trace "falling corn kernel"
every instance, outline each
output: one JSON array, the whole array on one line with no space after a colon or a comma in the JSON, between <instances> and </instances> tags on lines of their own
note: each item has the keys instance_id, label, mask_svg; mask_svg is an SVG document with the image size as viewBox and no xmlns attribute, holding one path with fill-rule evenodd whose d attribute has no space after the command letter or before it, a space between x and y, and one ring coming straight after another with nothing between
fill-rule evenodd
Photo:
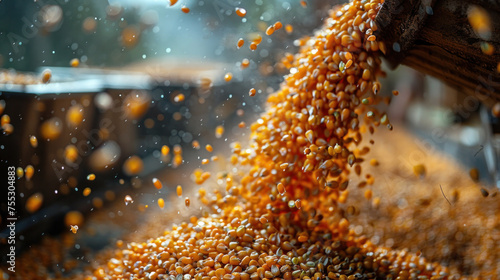
<instances>
[{"instance_id":1,"label":"falling corn kernel","mask_svg":"<svg viewBox=\"0 0 500 280\"><path fill-rule=\"evenodd\" d=\"M8 135L12 134L14 130L14 126L11 124L7 123L7 124L2 125L2 129L4 134Z\"/></svg>"},{"instance_id":2,"label":"falling corn kernel","mask_svg":"<svg viewBox=\"0 0 500 280\"><path fill-rule=\"evenodd\" d=\"M468 20L474 31L479 37L485 40L489 40L491 36L491 21L488 12L484 9L478 6L474 5L470 5L468 12Z\"/></svg>"},{"instance_id":3,"label":"falling corn kernel","mask_svg":"<svg viewBox=\"0 0 500 280\"><path fill-rule=\"evenodd\" d=\"M275 27L271 25L271 26L268 27L265 33L269 36L273 34L275 30Z\"/></svg>"},{"instance_id":4,"label":"falling corn kernel","mask_svg":"<svg viewBox=\"0 0 500 280\"><path fill-rule=\"evenodd\" d=\"M76 147L76 146L69 144L71 145L66 146L64 152L65 161L73 163L78 159L79 153L78 155L78 150Z\"/></svg>"},{"instance_id":5,"label":"falling corn kernel","mask_svg":"<svg viewBox=\"0 0 500 280\"><path fill-rule=\"evenodd\" d=\"M205 147L205 149L209 152L213 152L213 147L209 144L208 143Z\"/></svg>"},{"instance_id":6,"label":"falling corn kernel","mask_svg":"<svg viewBox=\"0 0 500 280\"><path fill-rule=\"evenodd\" d=\"M50 70L48 69L47 69L42 72L42 79L41 77L42 83L48 84L46 83L49 83L52 77L52 74Z\"/></svg>"},{"instance_id":7,"label":"falling corn kernel","mask_svg":"<svg viewBox=\"0 0 500 280\"><path fill-rule=\"evenodd\" d=\"M174 102L178 103L184 101L185 99L185 95L181 93L177 94L174 98Z\"/></svg>"},{"instance_id":8,"label":"falling corn kernel","mask_svg":"<svg viewBox=\"0 0 500 280\"><path fill-rule=\"evenodd\" d=\"M282 28L283 26L281 22L280 21L276 21L278 22L275 22L273 26L275 30L278 30Z\"/></svg>"},{"instance_id":9,"label":"falling corn kernel","mask_svg":"<svg viewBox=\"0 0 500 280\"><path fill-rule=\"evenodd\" d=\"M160 189L162 189L163 185L162 185L161 181L156 178L154 178L153 177L152 182L155 188Z\"/></svg>"},{"instance_id":10,"label":"falling corn kernel","mask_svg":"<svg viewBox=\"0 0 500 280\"><path fill-rule=\"evenodd\" d=\"M40 127L40 133L42 137L46 140L53 140L57 139L60 135L62 131L62 122L59 118L55 117L52 118L43 122Z\"/></svg>"},{"instance_id":11,"label":"falling corn kernel","mask_svg":"<svg viewBox=\"0 0 500 280\"><path fill-rule=\"evenodd\" d=\"M307 6L307 1L303 0L301 0L300 3L303 8L306 8Z\"/></svg>"},{"instance_id":12,"label":"falling corn kernel","mask_svg":"<svg viewBox=\"0 0 500 280\"><path fill-rule=\"evenodd\" d=\"M186 207L189 207L190 205L190 200L187 196L185 199L185 203Z\"/></svg>"},{"instance_id":13,"label":"falling corn kernel","mask_svg":"<svg viewBox=\"0 0 500 280\"><path fill-rule=\"evenodd\" d=\"M132 156L126 160L123 165L123 169L126 174L130 176L136 175L140 173L143 169L144 165L142 160L140 157L136 156Z\"/></svg>"},{"instance_id":14,"label":"falling corn kernel","mask_svg":"<svg viewBox=\"0 0 500 280\"><path fill-rule=\"evenodd\" d=\"M200 145L199 141L195 140L192 141L192 146L193 148L198 150L199 148L200 150Z\"/></svg>"},{"instance_id":15,"label":"falling corn kernel","mask_svg":"<svg viewBox=\"0 0 500 280\"><path fill-rule=\"evenodd\" d=\"M413 171L416 176L419 177L424 177L426 172L425 166L422 164L418 164L413 167Z\"/></svg>"},{"instance_id":16,"label":"falling corn kernel","mask_svg":"<svg viewBox=\"0 0 500 280\"><path fill-rule=\"evenodd\" d=\"M370 165L374 166L378 166L379 164L378 160L376 159L371 159L370 161Z\"/></svg>"},{"instance_id":17,"label":"falling corn kernel","mask_svg":"<svg viewBox=\"0 0 500 280\"><path fill-rule=\"evenodd\" d=\"M252 42L249 47L250 50L255 51L257 48L258 44L254 42Z\"/></svg>"},{"instance_id":18,"label":"falling corn kernel","mask_svg":"<svg viewBox=\"0 0 500 280\"><path fill-rule=\"evenodd\" d=\"M95 180L96 176L96 175L92 173L88 175L87 176L87 180L91 181Z\"/></svg>"},{"instance_id":19,"label":"falling corn kernel","mask_svg":"<svg viewBox=\"0 0 500 280\"><path fill-rule=\"evenodd\" d=\"M68 211L70 212L66 213L64 220L65 225L69 227L72 225L81 226L82 226L84 221L84 217L82 213L78 211Z\"/></svg>"},{"instance_id":20,"label":"falling corn kernel","mask_svg":"<svg viewBox=\"0 0 500 280\"><path fill-rule=\"evenodd\" d=\"M183 192L181 184L180 186L179 184L176 188L176 190L177 196L181 197Z\"/></svg>"},{"instance_id":21,"label":"falling corn kernel","mask_svg":"<svg viewBox=\"0 0 500 280\"><path fill-rule=\"evenodd\" d=\"M285 27L285 31L289 34L291 34L293 31L293 26L289 24L286 24Z\"/></svg>"},{"instance_id":22,"label":"falling corn kernel","mask_svg":"<svg viewBox=\"0 0 500 280\"><path fill-rule=\"evenodd\" d=\"M170 6L171 6L175 5L178 1L179 0L169 0L170 4Z\"/></svg>"},{"instance_id":23,"label":"falling corn kernel","mask_svg":"<svg viewBox=\"0 0 500 280\"><path fill-rule=\"evenodd\" d=\"M71 225L70 227L70 231L74 234L76 234L79 228L77 225Z\"/></svg>"},{"instance_id":24,"label":"falling corn kernel","mask_svg":"<svg viewBox=\"0 0 500 280\"><path fill-rule=\"evenodd\" d=\"M30 181L34 174L34 167L31 165L27 165L29 166L26 166L24 173L25 173L25 177L27 181Z\"/></svg>"},{"instance_id":25,"label":"falling corn kernel","mask_svg":"<svg viewBox=\"0 0 500 280\"><path fill-rule=\"evenodd\" d=\"M0 126L4 126L5 124L9 124L11 120L10 116L6 114L4 115L0 118Z\"/></svg>"},{"instance_id":26,"label":"falling corn kernel","mask_svg":"<svg viewBox=\"0 0 500 280\"><path fill-rule=\"evenodd\" d=\"M167 156L169 154L170 150L170 149L167 145L163 145L161 149L161 153L163 156Z\"/></svg>"},{"instance_id":27,"label":"falling corn kernel","mask_svg":"<svg viewBox=\"0 0 500 280\"><path fill-rule=\"evenodd\" d=\"M244 69L248 67L250 63L249 59L245 58L244 58L241 63L241 68Z\"/></svg>"},{"instance_id":28,"label":"falling corn kernel","mask_svg":"<svg viewBox=\"0 0 500 280\"><path fill-rule=\"evenodd\" d=\"M70 62L70 66L73 67L78 67L80 63L79 59L75 58L73 58Z\"/></svg>"},{"instance_id":29,"label":"falling corn kernel","mask_svg":"<svg viewBox=\"0 0 500 280\"><path fill-rule=\"evenodd\" d=\"M38 145L38 141L36 137L37 136L30 136L29 141L30 141L30 145L34 148L36 148Z\"/></svg>"},{"instance_id":30,"label":"falling corn kernel","mask_svg":"<svg viewBox=\"0 0 500 280\"><path fill-rule=\"evenodd\" d=\"M83 190L83 196L85 196L85 197L89 195L90 195L91 191L91 188L87 187Z\"/></svg>"},{"instance_id":31,"label":"falling corn kernel","mask_svg":"<svg viewBox=\"0 0 500 280\"><path fill-rule=\"evenodd\" d=\"M226 82L230 82L231 81L233 77L232 73L226 73L224 77L224 79Z\"/></svg>"},{"instance_id":32,"label":"falling corn kernel","mask_svg":"<svg viewBox=\"0 0 500 280\"><path fill-rule=\"evenodd\" d=\"M209 163L209 159L202 159L201 164L205 165Z\"/></svg>"},{"instance_id":33,"label":"falling corn kernel","mask_svg":"<svg viewBox=\"0 0 500 280\"><path fill-rule=\"evenodd\" d=\"M22 167L17 167L16 170L16 174L18 178L22 178L24 175L24 171Z\"/></svg>"},{"instance_id":34,"label":"falling corn kernel","mask_svg":"<svg viewBox=\"0 0 500 280\"><path fill-rule=\"evenodd\" d=\"M186 14L190 12L190 9L186 6L184 6L181 8L182 12L186 13Z\"/></svg>"},{"instance_id":35,"label":"falling corn kernel","mask_svg":"<svg viewBox=\"0 0 500 280\"><path fill-rule=\"evenodd\" d=\"M220 125L216 127L215 133L215 137L217 138L221 138L224 133L224 127L221 125Z\"/></svg>"},{"instance_id":36,"label":"falling corn kernel","mask_svg":"<svg viewBox=\"0 0 500 280\"><path fill-rule=\"evenodd\" d=\"M41 207L43 203L43 197L42 193L36 193L32 195L26 200L25 209L30 213L34 213L38 211Z\"/></svg>"},{"instance_id":37,"label":"falling corn kernel","mask_svg":"<svg viewBox=\"0 0 500 280\"><path fill-rule=\"evenodd\" d=\"M277 189L279 193L279 194L284 195L285 193L285 188L283 184L282 183L278 183L277 185Z\"/></svg>"},{"instance_id":38,"label":"falling corn kernel","mask_svg":"<svg viewBox=\"0 0 500 280\"><path fill-rule=\"evenodd\" d=\"M131 196L130 195L126 195L124 198L124 202L126 206L127 205L134 202Z\"/></svg>"},{"instance_id":39,"label":"falling corn kernel","mask_svg":"<svg viewBox=\"0 0 500 280\"><path fill-rule=\"evenodd\" d=\"M253 97L254 96L256 95L256 89L255 88L251 88L249 91L249 96Z\"/></svg>"},{"instance_id":40,"label":"falling corn kernel","mask_svg":"<svg viewBox=\"0 0 500 280\"><path fill-rule=\"evenodd\" d=\"M244 39L242 38L240 38L237 43L237 45L238 49L242 47L244 44Z\"/></svg>"},{"instance_id":41,"label":"falling corn kernel","mask_svg":"<svg viewBox=\"0 0 500 280\"><path fill-rule=\"evenodd\" d=\"M398 96L399 95L399 91L395 90L393 90L392 93L394 96Z\"/></svg>"},{"instance_id":42,"label":"falling corn kernel","mask_svg":"<svg viewBox=\"0 0 500 280\"><path fill-rule=\"evenodd\" d=\"M240 7L236 8L236 10L235 10L237 15L241 17L245 17L247 12L246 11L244 8L238 8Z\"/></svg>"},{"instance_id":43,"label":"falling corn kernel","mask_svg":"<svg viewBox=\"0 0 500 280\"><path fill-rule=\"evenodd\" d=\"M165 203L163 198L159 198L157 203L160 208L163 209L165 205Z\"/></svg>"},{"instance_id":44,"label":"falling corn kernel","mask_svg":"<svg viewBox=\"0 0 500 280\"><path fill-rule=\"evenodd\" d=\"M489 55L493 55L495 51L494 46L492 44L485 42L481 42L481 49L484 54Z\"/></svg>"},{"instance_id":45,"label":"falling corn kernel","mask_svg":"<svg viewBox=\"0 0 500 280\"><path fill-rule=\"evenodd\" d=\"M246 125L246 123L242 121L242 123L241 121L238 125L239 128L244 128Z\"/></svg>"}]
</instances>

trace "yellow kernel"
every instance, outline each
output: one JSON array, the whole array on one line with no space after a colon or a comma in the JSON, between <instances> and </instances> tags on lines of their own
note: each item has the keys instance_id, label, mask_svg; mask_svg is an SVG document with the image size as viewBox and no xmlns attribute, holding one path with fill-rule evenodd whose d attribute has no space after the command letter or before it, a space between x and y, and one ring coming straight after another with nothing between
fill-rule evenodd
<instances>
[{"instance_id":1,"label":"yellow kernel","mask_svg":"<svg viewBox=\"0 0 500 280\"><path fill-rule=\"evenodd\" d=\"M183 192L182 186L180 185L179 184L176 188L176 192L179 197L181 197Z\"/></svg>"},{"instance_id":2,"label":"yellow kernel","mask_svg":"<svg viewBox=\"0 0 500 280\"><path fill-rule=\"evenodd\" d=\"M37 136L30 136L30 139L29 140L32 147L35 148L38 146L38 141L36 137Z\"/></svg>"},{"instance_id":3,"label":"yellow kernel","mask_svg":"<svg viewBox=\"0 0 500 280\"><path fill-rule=\"evenodd\" d=\"M136 156L131 156L124 162L123 167L124 172L128 175L131 176L139 174L143 169L144 165L142 160L140 157Z\"/></svg>"},{"instance_id":4,"label":"yellow kernel","mask_svg":"<svg viewBox=\"0 0 500 280\"><path fill-rule=\"evenodd\" d=\"M378 160L376 159L371 159L370 161L370 165L374 166L378 166L379 164Z\"/></svg>"},{"instance_id":5,"label":"yellow kernel","mask_svg":"<svg viewBox=\"0 0 500 280\"><path fill-rule=\"evenodd\" d=\"M228 72L230 73L226 73L224 77L224 79L226 82L230 82L231 81L233 77L232 73Z\"/></svg>"},{"instance_id":6,"label":"yellow kernel","mask_svg":"<svg viewBox=\"0 0 500 280\"><path fill-rule=\"evenodd\" d=\"M269 26L266 31L265 34L269 36L273 34L275 30L275 27L273 26Z\"/></svg>"},{"instance_id":7,"label":"yellow kernel","mask_svg":"<svg viewBox=\"0 0 500 280\"><path fill-rule=\"evenodd\" d=\"M96 175L92 173L87 176L87 180L91 181L95 180L96 176Z\"/></svg>"},{"instance_id":8,"label":"yellow kernel","mask_svg":"<svg viewBox=\"0 0 500 280\"><path fill-rule=\"evenodd\" d=\"M185 95L181 93L177 94L174 98L174 102L178 103L184 101L185 99Z\"/></svg>"},{"instance_id":9,"label":"yellow kernel","mask_svg":"<svg viewBox=\"0 0 500 280\"><path fill-rule=\"evenodd\" d=\"M215 134L216 138L221 138L224 133L224 127L221 125L220 125L216 127Z\"/></svg>"},{"instance_id":10,"label":"yellow kernel","mask_svg":"<svg viewBox=\"0 0 500 280\"><path fill-rule=\"evenodd\" d=\"M179 0L169 0L170 2L170 6L171 6L175 5L178 1Z\"/></svg>"},{"instance_id":11,"label":"yellow kernel","mask_svg":"<svg viewBox=\"0 0 500 280\"><path fill-rule=\"evenodd\" d=\"M42 193L36 193L32 195L26 200L25 209L30 213L34 213L40 209L43 203L43 197Z\"/></svg>"},{"instance_id":12,"label":"yellow kernel","mask_svg":"<svg viewBox=\"0 0 500 280\"><path fill-rule=\"evenodd\" d=\"M399 94L400 93L396 90L393 90L392 93L394 96L398 96Z\"/></svg>"},{"instance_id":13,"label":"yellow kernel","mask_svg":"<svg viewBox=\"0 0 500 280\"><path fill-rule=\"evenodd\" d=\"M50 70L48 69L47 69L42 72L42 82L46 84L49 83L52 77L52 74Z\"/></svg>"},{"instance_id":14,"label":"yellow kernel","mask_svg":"<svg viewBox=\"0 0 500 280\"><path fill-rule=\"evenodd\" d=\"M13 125L8 123L9 124L6 124L2 125L3 133L7 135L8 135L12 134L14 130L14 126Z\"/></svg>"},{"instance_id":15,"label":"yellow kernel","mask_svg":"<svg viewBox=\"0 0 500 280\"><path fill-rule=\"evenodd\" d=\"M293 26L289 24L286 24L285 27L285 31L289 34L291 34L293 31Z\"/></svg>"},{"instance_id":16,"label":"yellow kernel","mask_svg":"<svg viewBox=\"0 0 500 280\"><path fill-rule=\"evenodd\" d=\"M47 140L53 140L57 139L60 135L62 131L62 123L60 119L56 117L54 117L50 119L43 122L40 127L40 133L42 137L43 138Z\"/></svg>"},{"instance_id":17,"label":"yellow kernel","mask_svg":"<svg viewBox=\"0 0 500 280\"><path fill-rule=\"evenodd\" d=\"M80 62L77 58L73 58L70 62L70 66L73 67L78 67L80 63Z\"/></svg>"},{"instance_id":18,"label":"yellow kernel","mask_svg":"<svg viewBox=\"0 0 500 280\"><path fill-rule=\"evenodd\" d=\"M83 191L83 196L85 196L85 197L89 195L90 195L91 191L92 190L88 187L86 187Z\"/></svg>"},{"instance_id":19,"label":"yellow kernel","mask_svg":"<svg viewBox=\"0 0 500 280\"><path fill-rule=\"evenodd\" d=\"M161 149L161 153L163 156L167 156L170 151L170 149L167 145L163 145Z\"/></svg>"},{"instance_id":20,"label":"yellow kernel","mask_svg":"<svg viewBox=\"0 0 500 280\"><path fill-rule=\"evenodd\" d=\"M28 165L28 167L27 165L24 171L26 180L29 181L30 181L34 174L34 167L32 165Z\"/></svg>"},{"instance_id":21,"label":"yellow kernel","mask_svg":"<svg viewBox=\"0 0 500 280\"><path fill-rule=\"evenodd\" d=\"M190 205L190 200L187 196L185 199L185 203L186 207L189 207Z\"/></svg>"},{"instance_id":22,"label":"yellow kernel","mask_svg":"<svg viewBox=\"0 0 500 280\"><path fill-rule=\"evenodd\" d=\"M277 21L273 26L275 30L277 30L281 29L283 25L282 24L280 21Z\"/></svg>"},{"instance_id":23,"label":"yellow kernel","mask_svg":"<svg viewBox=\"0 0 500 280\"><path fill-rule=\"evenodd\" d=\"M352 54L350 52L346 52L344 55L347 61L348 60L352 60Z\"/></svg>"},{"instance_id":24,"label":"yellow kernel","mask_svg":"<svg viewBox=\"0 0 500 280\"><path fill-rule=\"evenodd\" d=\"M348 60L346 64L345 65L346 70L348 68L353 64L353 61L352 60Z\"/></svg>"},{"instance_id":25,"label":"yellow kernel","mask_svg":"<svg viewBox=\"0 0 500 280\"><path fill-rule=\"evenodd\" d=\"M213 147L209 144L208 143L205 147L205 149L209 152L213 152Z\"/></svg>"},{"instance_id":26,"label":"yellow kernel","mask_svg":"<svg viewBox=\"0 0 500 280\"><path fill-rule=\"evenodd\" d=\"M244 39L242 38L240 38L237 43L237 47L240 48L244 45Z\"/></svg>"},{"instance_id":27,"label":"yellow kernel","mask_svg":"<svg viewBox=\"0 0 500 280\"><path fill-rule=\"evenodd\" d=\"M152 182L155 188L160 189L162 189L163 185L162 185L161 181L156 178L154 178L153 177Z\"/></svg>"},{"instance_id":28,"label":"yellow kernel","mask_svg":"<svg viewBox=\"0 0 500 280\"><path fill-rule=\"evenodd\" d=\"M241 68L245 69L246 68L248 67L250 63L249 59L245 58L244 58L241 63Z\"/></svg>"},{"instance_id":29,"label":"yellow kernel","mask_svg":"<svg viewBox=\"0 0 500 280\"><path fill-rule=\"evenodd\" d=\"M209 163L209 160L207 159L202 159L201 164L203 164L204 165Z\"/></svg>"},{"instance_id":30,"label":"yellow kernel","mask_svg":"<svg viewBox=\"0 0 500 280\"><path fill-rule=\"evenodd\" d=\"M17 167L16 170L16 174L18 178L22 178L24 175L24 171L22 167Z\"/></svg>"},{"instance_id":31,"label":"yellow kernel","mask_svg":"<svg viewBox=\"0 0 500 280\"><path fill-rule=\"evenodd\" d=\"M126 195L124 198L125 205L127 205L134 202L131 196L130 195Z\"/></svg>"},{"instance_id":32,"label":"yellow kernel","mask_svg":"<svg viewBox=\"0 0 500 280\"><path fill-rule=\"evenodd\" d=\"M307 6L307 1L303 0L301 0L300 3L303 8L306 8Z\"/></svg>"},{"instance_id":33,"label":"yellow kernel","mask_svg":"<svg viewBox=\"0 0 500 280\"><path fill-rule=\"evenodd\" d=\"M78 151L78 150L76 147L76 146L69 144L71 145L66 146L64 151L64 155L67 162L75 163L79 156Z\"/></svg>"},{"instance_id":34,"label":"yellow kernel","mask_svg":"<svg viewBox=\"0 0 500 280\"><path fill-rule=\"evenodd\" d=\"M254 51L258 48L257 47L258 44L254 42L252 42L249 47L250 49L250 50Z\"/></svg>"},{"instance_id":35,"label":"yellow kernel","mask_svg":"<svg viewBox=\"0 0 500 280\"><path fill-rule=\"evenodd\" d=\"M251 88L249 91L249 95L252 97L256 95L256 89L255 88Z\"/></svg>"},{"instance_id":36,"label":"yellow kernel","mask_svg":"<svg viewBox=\"0 0 500 280\"><path fill-rule=\"evenodd\" d=\"M158 202L158 206L162 209L164 208L165 204L165 203L163 198L159 198L157 204Z\"/></svg>"},{"instance_id":37,"label":"yellow kernel","mask_svg":"<svg viewBox=\"0 0 500 280\"><path fill-rule=\"evenodd\" d=\"M6 114L4 115L0 118L0 126L4 126L5 124L9 124L11 120L10 116Z\"/></svg>"},{"instance_id":38,"label":"yellow kernel","mask_svg":"<svg viewBox=\"0 0 500 280\"><path fill-rule=\"evenodd\" d=\"M367 37L367 40L370 41L375 41L376 40L376 36L375 35L371 35Z\"/></svg>"},{"instance_id":39,"label":"yellow kernel","mask_svg":"<svg viewBox=\"0 0 500 280\"><path fill-rule=\"evenodd\" d=\"M241 17L244 17L246 14L247 13L245 9L243 8L238 8L240 7L236 8L236 14Z\"/></svg>"},{"instance_id":40,"label":"yellow kernel","mask_svg":"<svg viewBox=\"0 0 500 280\"><path fill-rule=\"evenodd\" d=\"M192 141L192 146L193 148L198 150L199 148L200 150L200 145L199 141L195 140Z\"/></svg>"},{"instance_id":41,"label":"yellow kernel","mask_svg":"<svg viewBox=\"0 0 500 280\"><path fill-rule=\"evenodd\" d=\"M181 8L182 12L186 13L186 14L190 12L190 9L188 7L184 6Z\"/></svg>"},{"instance_id":42,"label":"yellow kernel","mask_svg":"<svg viewBox=\"0 0 500 280\"><path fill-rule=\"evenodd\" d=\"M79 228L77 225L71 225L70 227L70 231L74 234L76 234Z\"/></svg>"},{"instance_id":43,"label":"yellow kernel","mask_svg":"<svg viewBox=\"0 0 500 280\"><path fill-rule=\"evenodd\" d=\"M241 121L238 125L239 128L244 128L246 125L246 123L242 121L242 123Z\"/></svg>"}]
</instances>

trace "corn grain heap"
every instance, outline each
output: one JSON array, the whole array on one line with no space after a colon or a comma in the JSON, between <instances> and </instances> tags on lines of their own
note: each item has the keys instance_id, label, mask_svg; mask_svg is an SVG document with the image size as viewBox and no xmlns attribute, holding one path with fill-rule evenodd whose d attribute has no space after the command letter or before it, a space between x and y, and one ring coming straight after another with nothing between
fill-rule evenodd
<instances>
[{"instance_id":1,"label":"corn grain heap","mask_svg":"<svg viewBox=\"0 0 500 280\"><path fill-rule=\"evenodd\" d=\"M324 27L311 38L300 41L300 53L284 62L291 69L280 90L269 97L267 111L251 127L251 142L247 149L237 142L232 145L231 163L238 167L237 173L227 173L225 180L227 194L217 190L213 193L200 192L201 201L213 210L213 214L176 226L163 236L140 243L130 243L105 265L97 268L89 279L102 279L249 280L278 278L287 279L447 279L447 269L404 251L393 251L373 245L366 237L356 237L339 205L346 202L349 193L348 186L350 173L362 174L361 166L362 158L369 150L362 140L363 135L381 125L392 128L386 116L373 107L383 100L376 95L381 89L376 77L383 75L377 53L385 49L372 33L377 29L374 19L383 0L361 1L356 0L332 12ZM364 197L371 199L371 191L367 189ZM364 187L370 183L365 182L358 187ZM366 174L367 181L374 178Z\"/></svg>"}]
</instances>

